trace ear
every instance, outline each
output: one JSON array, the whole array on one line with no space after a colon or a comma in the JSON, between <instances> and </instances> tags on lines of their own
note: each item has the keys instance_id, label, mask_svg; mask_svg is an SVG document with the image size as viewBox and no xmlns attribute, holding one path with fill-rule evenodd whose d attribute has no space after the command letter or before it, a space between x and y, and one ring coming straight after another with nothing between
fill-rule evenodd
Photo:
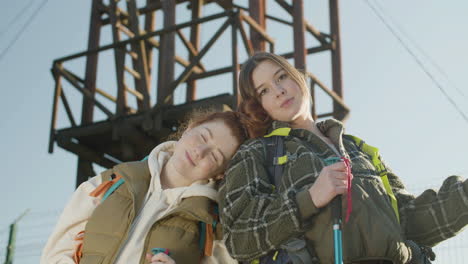
<instances>
[{"instance_id":1,"label":"ear","mask_svg":"<svg viewBox=\"0 0 468 264\"><path fill-rule=\"evenodd\" d=\"M212 178L216 181L221 180L224 178L224 173L221 173L216 175Z\"/></svg>"}]
</instances>

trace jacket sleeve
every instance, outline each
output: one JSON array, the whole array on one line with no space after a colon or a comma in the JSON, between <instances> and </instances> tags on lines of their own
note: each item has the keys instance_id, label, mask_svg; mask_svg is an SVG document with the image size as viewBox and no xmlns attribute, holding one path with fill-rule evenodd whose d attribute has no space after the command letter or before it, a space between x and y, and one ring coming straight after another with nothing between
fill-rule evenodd
<instances>
[{"instance_id":1,"label":"jacket sleeve","mask_svg":"<svg viewBox=\"0 0 468 264\"><path fill-rule=\"evenodd\" d=\"M278 247L290 238L297 236L303 232L302 222L318 212L318 209L314 206L306 188L297 191L289 190L282 192L274 191L268 179L267 171L264 167L263 145L260 141L255 142L242 146L232 160L220 189L220 213L226 246L231 255L238 260L251 260L259 257Z\"/></svg>"},{"instance_id":2,"label":"jacket sleeve","mask_svg":"<svg viewBox=\"0 0 468 264\"><path fill-rule=\"evenodd\" d=\"M98 199L88 195L101 183L101 176L97 176L81 184L74 193L68 203L65 207L58 221L43 250L40 263L43 264L74 264L73 255L78 242L75 241L75 237L79 232L84 230L88 219L97 205Z\"/></svg>"},{"instance_id":3,"label":"jacket sleeve","mask_svg":"<svg viewBox=\"0 0 468 264\"><path fill-rule=\"evenodd\" d=\"M449 176L443 183L439 190L428 189L416 197L408 193L399 179L389 168L389 172L388 177L398 201L401 225L403 229L407 239L412 240L420 245L433 246L459 233L468 223L468 180L464 180L458 176Z\"/></svg>"}]
</instances>

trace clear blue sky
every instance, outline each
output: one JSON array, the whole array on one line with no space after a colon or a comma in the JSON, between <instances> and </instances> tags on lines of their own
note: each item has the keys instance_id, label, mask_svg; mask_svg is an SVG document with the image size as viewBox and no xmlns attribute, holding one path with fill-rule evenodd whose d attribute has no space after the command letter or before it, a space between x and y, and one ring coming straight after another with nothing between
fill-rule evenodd
<instances>
[{"instance_id":1,"label":"clear blue sky","mask_svg":"<svg viewBox=\"0 0 468 264\"><path fill-rule=\"evenodd\" d=\"M0 191L0 262L4 260L7 231L8 225L26 209L32 209L21 222L16 263L36 263L40 248L54 223L55 218L74 190L76 171L76 156L57 147L52 155L47 153L54 84L50 71L53 59L81 51L86 49L90 14L90 1L48 0L32 23L9 49L7 53L3 53L26 21L44 0L4 1L0 13L0 77L1 83L0 112L4 115L0 124L0 164L2 169ZM358 135L369 143L379 147L384 157L413 193L419 193L425 188L439 186L445 177L454 174L468 176L468 124L448 101L415 61L372 11L364 0L340 1L344 90L345 101L351 109L351 115L346 123L349 133ZM380 1L370 3L379 3L416 44L432 58L448 77L438 70L413 45L412 48L454 101L468 116L468 89L466 83L468 52L468 34L466 30L468 23L468 2L460 0L445 2L433 0L397 1ZM305 1L306 17L322 31L328 32L324 6L312 5L311 1ZM326 54L308 58L308 69L329 83L329 58ZM439 253L441 263L461 263L468 255L462 255L462 251L468 252L466 231L454 251L459 259L450 259L446 253ZM102 60L99 70L106 77L99 81L106 86L115 85L113 60ZM30 8L8 29L8 24L22 8L31 3ZM83 65L77 64L69 67L83 71ZM215 56L221 54L222 50L212 50ZM447 252L442 243L440 252ZM277 38L290 38L280 34ZM65 121L59 126L69 126Z\"/></svg>"}]
</instances>

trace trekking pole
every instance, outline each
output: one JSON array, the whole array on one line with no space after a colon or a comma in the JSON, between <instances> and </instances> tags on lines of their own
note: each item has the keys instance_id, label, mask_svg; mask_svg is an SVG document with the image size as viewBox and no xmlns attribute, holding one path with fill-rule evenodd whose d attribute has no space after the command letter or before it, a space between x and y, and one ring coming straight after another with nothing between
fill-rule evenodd
<instances>
[{"instance_id":1,"label":"trekking pole","mask_svg":"<svg viewBox=\"0 0 468 264\"><path fill-rule=\"evenodd\" d=\"M341 220L342 216L341 207L341 194L332 199L331 204L332 215L333 227L334 252L335 264L343 264L342 240ZM330 165L341 160L342 159L335 157L325 159L326 165Z\"/></svg>"},{"instance_id":2,"label":"trekking pole","mask_svg":"<svg viewBox=\"0 0 468 264\"><path fill-rule=\"evenodd\" d=\"M335 264L343 264L342 242L341 218L341 195L339 195L334 198L331 203L332 216L333 220L333 226L334 246L334 254Z\"/></svg>"}]
</instances>

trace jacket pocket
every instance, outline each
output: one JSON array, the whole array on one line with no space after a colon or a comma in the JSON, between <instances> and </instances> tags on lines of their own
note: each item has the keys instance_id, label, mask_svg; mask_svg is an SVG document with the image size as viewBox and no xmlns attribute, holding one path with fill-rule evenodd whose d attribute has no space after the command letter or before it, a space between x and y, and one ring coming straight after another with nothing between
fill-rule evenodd
<instances>
[{"instance_id":1,"label":"jacket pocket","mask_svg":"<svg viewBox=\"0 0 468 264\"><path fill-rule=\"evenodd\" d=\"M344 261L355 261L376 259L391 260L397 263L404 263L409 259L408 250L404 242L405 241L402 230L399 224L388 197L384 190L375 185L379 182L377 180L367 180L353 182L353 209L348 223L343 223L343 253L349 258Z\"/></svg>"}]
</instances>

